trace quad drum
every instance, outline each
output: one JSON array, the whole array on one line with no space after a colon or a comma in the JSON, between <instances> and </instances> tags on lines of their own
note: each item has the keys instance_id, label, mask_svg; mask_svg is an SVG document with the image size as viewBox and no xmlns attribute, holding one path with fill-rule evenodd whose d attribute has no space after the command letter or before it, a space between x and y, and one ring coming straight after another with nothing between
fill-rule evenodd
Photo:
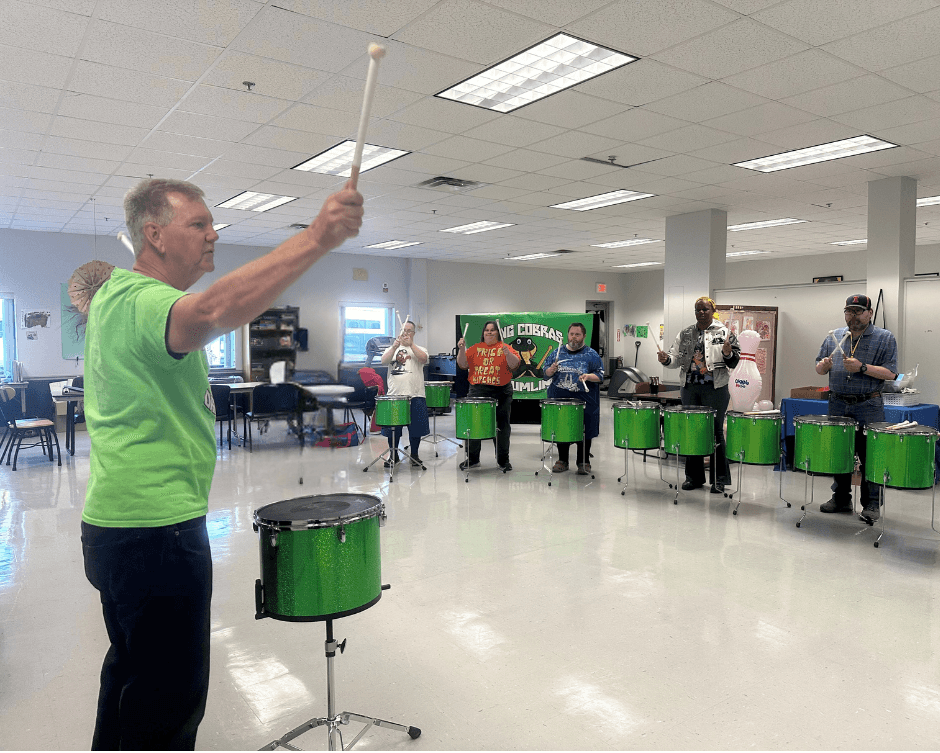
<instances>
[{"instance_id":1,"label":"quad drum","mask_svg":"<svg viewBox=\"0 0 940 753\"><path fill-rule=\"evenodd\" d=\"M381 573L379 529L385 518L384 504L376 497L361 494L337 493L296 498L267 505L255 511L253 526L260 534L261 579L256 582L256 618L267 617L288 621L321 621L350 615L368 608L377 602L381 595Z\"/></svg>"},{"instance_id":2,"label":"quad drum","mask_svg":"<svg viewBox=\"0 0 940 753\"><path fill-rule=\"evenodd\" d=\"M779 415L748 415L738 412L728 412L726 416L727 420L726 441L726 455L729 460L758 465L774 465L780 461L781 449L781 433L783 418Z\"/></svg>"},{"instance_id":3,"label":"quad drum","mask_svg":"<svg viewBox=\"0 0 940 753\"><path fill-rule=\"evenodd\" d=\"M410 424L410 398L406 396L387 395L376 397L375 419L377 424L381 426L405 426Z\"/></svg>"},{"instance_id":4,"label":"quad drum","mask_svg":"<svg viewBox=\"0 0 940 753\"><path fill-rule=\"evenodd\" d=\"M856 420L841 416L806 415L794 417L795 445L794 468L813 474L834 475L854 472Z\"/></svg>"},{"instance_id":5,"label":"quad drum","mask_svg":"<svg viewBox=\"0 0 940 753\"><path fill-rule=\"evenodd\" d=\"M450 399L453 382L435 381L425 382L425 388L426 404L428 408L450 408Z\"/></svg>"},{"instance_id":6,"label":"quad drum","mask_svg":"<svg viewBox=\"0 0 940 753\"><path fill-rule=\"evenodd\" d=\"M660 448L661 430L660 422L661 412L660 405L655 403L623 402L613 404L614 418L614 447L626 449L656 449Z\"/></svg>"},{"instance_id":7,"label":"quad drum","mask_svg":"<svg viewBox=\"0 0 940 753\"><path fill-rule=\"evenodd\" d=\"M865 475L869 483L883 484L889 487L907 489L925 489L934 485L935 448L939 432L932 427L917 425L892 429L891 424L884 422L873 422L864 427L866 438L866 452Z\"/></svg>"},{"instance_id":8,"label":"quad drum","mask_svg":"<svg viewBox=\"0 0 940 753\"><path fill-rule=\"evenodd\" d=\"M664 411L663 433L664 437L664 448L667 453L685 456L705 456L714 453L715 443L714 423L716 411L712 408L680 406L682 407L667 407Z\"/></svg>"},{"instance_id":9,"label":"quad drum","mask_svg":"<svg viewBox=\"0 0 940 753\"><path fill-rule=\"evenodd\" d=\"M496 438L496 401L488 398L465 398L455 401L455 415L456 435L458 439L469 439L478 440Z\"/></svg>"},{"instance_id":10,"label":"quad drum","mask_svg":"<svg viewBox=\"0 0 940 753\"><path fill-rule=\"evenodd\" d=\"M584 441L584 415L585 405L582 401L570 399L550 399L541 401L541 438L544 442L567 443Z\"/></svg>"}]
</instances>

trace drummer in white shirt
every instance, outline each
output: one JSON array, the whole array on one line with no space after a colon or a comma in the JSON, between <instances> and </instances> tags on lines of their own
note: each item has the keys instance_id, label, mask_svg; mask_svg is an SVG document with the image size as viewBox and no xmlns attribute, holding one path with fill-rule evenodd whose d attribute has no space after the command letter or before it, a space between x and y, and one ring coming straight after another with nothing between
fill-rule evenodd
<instances>
[{"instance_id":1,"label":"drummer in white shirt","mask_svg":"<svg viewBox=\"0 0 940 753\"><path fill-rule=\"evenodd\" d=\"M409 453L414 462L421 463L418 451L422 437L430 433L425 391L424 367L429 359L427 351L414 343L415 324L409 320L405 322L398 337L382 354L381 364L389 366L387 381L387 395L410 396ZM382 427L382 434L388 438L389 446L393 451L391 461L398 459L396 455L403 427ZM384 465L388 467L392 464L387 460Z\"/></svg>"}]
</instances>

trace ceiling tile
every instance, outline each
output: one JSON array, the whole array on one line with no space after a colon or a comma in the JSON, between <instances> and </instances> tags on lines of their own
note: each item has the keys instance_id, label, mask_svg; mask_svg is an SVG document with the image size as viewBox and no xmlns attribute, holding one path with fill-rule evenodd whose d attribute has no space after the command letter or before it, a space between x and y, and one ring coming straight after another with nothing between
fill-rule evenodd
<instances>
[{"instance_id":1,"label":"ceiling tile","mask_svg":"<svg viewBox=\"0 0 940 753\"><path fill-rule=\"evenodd\" d=\"M388 120L381 120L370 124L367 136L369 143L409 151L420 151L432 145L447 139L451 134L446 133L408 124L400 123Z\"/></svg>"},{"instance_id":2,"label":"ceiling tile","mask_svg":"<svg viewBox=\"0 0 940 753\"><path fill-rule=\"evenodd\" d=\"M569 161L567 157L523 149L518 149L483 162L484 163L526 172L535 172Z\"/></svg>"},{"instance_id":3,"label":"ceiling tile","mask_svg":"<svg viewBox=\"0 0 940 753\"><path fill-rule=\"evenodd\" d=\"M782 128L760 134L760 140L782 147L781 151L804 148L860 135L856 128L837 123L830 120L820 119L803 124Z\"/></svg>"},{"instance_id":4,"label":"ceiling tile","mask_svg":"<svg viewBox=\"0 0 940 753\"><path fill-rule=\"evenodd\" d=\"M344 111L339 111L303 104L295 104L287 111L272 121L271 126L328 135L339 140L349 137L355 138L359 119L358 114Z\"/></svg>"},{"instance_id":5,"label":"ceiling tile","mask_svg":"<svg viewBox=\"0 0 940 753\"><path fill-rule=\"evenodd\" d=\"M71 60L67 57L6 45L0 45L0 69L4 80L32 85L59 88L65 85L71 66Z\"/></svg>"},{"instance_id":6,"label":"ceiling tile","mask_svg":"<svg viewBox=\"0 0 940 753\"><path fill-rule=\"evenodd\" d=\"M257 124L232 119L209 116L177 111L170 114L159 126L160 131L203 138L214 138L230 141L239 141L257 129Z\"/></svg>"},{"instance_id":7,"label":"ceiling tile","mask_svg":"<svg viewBox=\"0 0 940 753\"><path fill-rule=\"evenodd\" d=\"M46 87L4 80L0 80L0 107L11 109L31 110L35 112L50 113L54 112L60 97L60 90L50 87Z\"/></svg>"},{"instance_id":8,"label":"ceiling tile","mask_svg":"<svg viewBox=\"0 0 940 753\"><path fill-rule=\"evenodd\" d=\"M805 44L751 20L743 18L723 27L710 31L684 43L656 54L656 59L679 68L718 79L755 68L793 55L806 49Z\"/></svg>"},{"instance_id":9,"label":"ceiling tile","mask_svg":"<svg viewBox=\"0 0 940 753\"><path fill-rule=\"evenodd\" d=\"M918 95L911 97L831 116L834 121L855 127L873 135L882 128L890 128L909 123L940 117L940 102Z\"/></svg>"},{"instance_id":10,"label":"ceiling tile","mask_svg":"<svg viewBox=\"0 0 940 753\"><path fill-rule=\"evenodd\" d=\"M217 139L204 138L157 131L150 134L140 145L144 148L212 158L221 156L226 150L232 146L231 142L222 141Z\"/></svg>"},{"instance_id":11,"label":"ceiling tile","mask_svg":"<svg viewBox=\"0 0 940 753\"><path fill-rule=\"evenodd\" d=\"M168 109L174 106L192 86L190 82L87 61L80 60L76 62L74 73L69 81L68 91L97 96L107 95L115 99Z\"/></svg>"},{"instance_id":12,"label":"ceiling tile","mask_svg":"<svg viewBox=\"0 0 940 753\"><path fill-rule=\"evenodd\" d=\"M454 136L423 149L424 153L469 161L486 161L513 150L509 146L461 136Z\"/></svg>"},{"instance_id":13,"label":"ceiling tile","mask_svg":"<svg viewBox=\"0 0 940 753\"><path fill-rule=\"evenodd\" d=\"M810 49L766 65L761 66L724 78L723 83L772 99L781 99L824 86L856 78L865 71L830 54L817 49Z\"/></svg>"},{"instance_id":14,"label":"ceiling tile","mask_svg":"<svg viewBox=\"0 0 940 753\"><path fill-rule=\"evenodd\" d=\"M71 57L77 53L89 19L81 15L18 0L5 0L0 5L0 44L9 45L16 47L27 46L34 51L42 52Z\"/></svg>"},{"instance_id":15,"label":"ceiling tile","mask_svg":"<svg viewBox=\"0 0 940 753\"><path fill-rule=\"evenodd\" d=\"M398 122L421 126L453 134L460 134L474 127L482 125L499 117L498 113L479 108L434 97L426 97L392 114L389 119Z\"/></svg>"},{"instance_id":16,"label":"ceiling tile","mask_svg":"<svg viewBox=\"0 0 940 753\"><path fill-rule=\"evenodd\" d=\"M124 160L131 164L143 164L152 165L159 169L166 168L196 172L202 169L213 160L207 157L145 148L136 148Z\"/></svg>"},{"instance_id":17,"label":"ceiling tile","mask_svg":"<svg viewBox=\"0 0 940 753\"><path fill-rule=\"evenodd\" d=\"M581 157L589 155L620 143L620 141L597 135L576 131L568 132L530 145L530 149L571 157Z\"/></svg>"},{"instance_id":18,"label":"ceiling tile","mask_svg":"<svg viewBox=\"0 0 940 753\"><path fill-rule=\"evenodd\" d=\"M97 96L75 93L67 93L63 99L58 111L58 115L89 121L109 122L115 124L150 130L166 115L167 109L163 107L146 105L138 103L131 105L126 102Z\"/></svg>"},{"instance_id":19,"label":"ceiling tile","mask_svg":"<svg viewBox=\"0 0 940 753\"><path fill-rule=\"evenodd\" d=\"M0 108L0 128L8 132L45 133L53 119L52 114L5 108Z\"/></svg>"},{"instance_id":20,"label":"ceiling tile","mask_svg":"<svg viewBox=\"0 0 940 753\"><path fill-rule=\"evenodd\" d=\"M330 80L333 74L312 68L237 51L229 48L221 55L203 80L203 84L241 91L248 89L243 82L248 81L252 82L251 93L259 95L292 101L300 100L319 86Z\"/></svg>"},{"instance_id":21,"label":"ceiling tile","mask_svg":"<svg viewBox=\"0 0 940 753\"><path fill-rule=\"evenodd\" d=\"M916 61L891 68L882 71L880 75L902 86L919 93L923 93L936 91L940 82L940 55L921 59Z\"/></svg>"},{"instance_id":22,"label":"ceiling tile","mask_svg":"<svg viewBox=\"0 0 940 753\"><path fill-rule=\"evenodd\" d=\"M555 126L527 121L510 115L506 115L478 127L472 128L465 132L464 136L516 147L524 147L564 133L565 129Z\"/></svg>"},{"instance_id":23,"label":"ceiling tile","mask_svg":"<svg viewBox=\"0 0 940 753\"><path fill-rule=\"evenodd\" d=\"M434 6L439 0L399 0L377 3L366 0L346 0L339 2L332 0L279 0L279 6L293 11L383 37L388 37Z\"/></svg>"},{"instance_id":24,"label":"ceiling tile","mask_svg":"<svg viewBox=\"0 0 940 753\"><path fill-rule=\"evenodd\" d=\"M644 145L672 152L683 153L719 144L738 139L734 134L701 125L690 125L660 135L647 138L639 142Z\"/></svg>"},{"instance_id":25,"label":"ceiling tile","mask_svg":"<svg viewBox=\"0 0 940 753\"><path fill-rule=\"evenodd\" d=\"M723 9L703 0L616 0L597 12L568 25L566 29L573 34L598 44L607 45L626 53L645 57L676 45L736 20L741 16L729 10Z\"/></svg>"},{"instance_id":26,"label":"ceiling tile","mask_svg":"<svg viewBox=\"0 0 940 753\"><path fill-rule=\"evenodd\" d=\"M304 102L321 107L359 113L362 107L364 91L364 79L335 75L304 98ZM376 86L372 103L371 116L377 118L387 117L423 98L423 94L385 85L379 82Z\"/></svg>"},{"instance_id":27,"label":"ceiling tile","mask_svg":"<svg viewBox=\"0 0 940 753\"><path fill-rule=\"evenodd\" d=\"M610 0L579 0L575 4L568 0L539 0L538 4L527 0L488 0L490 4L518 14L530 17L545 23L560 27L570 24L607 4Z\"/></svg>"},{"instance_id":28,"label":"ceiling tile","mask_svg":"<svg viewBox=\"0 0 940 753\"><path fill-rule=\"evenodd\" d=\"M485 65L496 63L552 35L556 30L551 26L495 8L477 0L441 0L435 6L392 36L395 40L451 56Z\"/></svg>"},{"instance_id":29,"label":"ceiling tile","mask_svg":"<svg viewBox=\"0 0 940 753\"><path fill-rule=\"evenodd\" d=\"M633 141L637 141L686 126L688 122L653 112L643 108L633 108L608 119L584 126L581 130L599 135Z\"/></svg>"},{"instance_id":30,"label":"ceiling tile","mask_svg":"<svg viewBox=\"0 0 940 753\"><path fill-rule=\"evenodd\" d=\"M940 7L827 44L824 49L831 53L868 70L876 72L936 55L936 45L934 41L940 34ZM905 3L877 3L878 6L894 6L903 8ZM852 3L843 1L848 5Z\"/></svg>"},{"instance_id":31,"label":"ceiling tile","mask_svg":"<svg viewBox=\"0 0 940 753\"><path fill-rule=\"evenodd\" d=\"M574 90L566 90L516 110L514 114L520 118L559 126L565 128L575 128L608 118L625 110L625 105L590 96Z\"/></svg>"},{"instance_id":32,"label":"ceiling tile","mask_svg":"<svg viewBox=\"0 0 940 753\"><path fill-rule=\"evenodd\" d=\"M876 75L868 74L852 80L822 88L782 100L783 103L820 116L829 117L866 107L902 99L911 96L909 91Z\"/></svg>"},{"instance_id":33,"label":"ceiling tile","mask_svg":"<svg viewBox=\"0 0 940 753\"><path fill-rule=\"evenodd\" d=\"M180 104L178 110L199 114L215 116L222 114L234 119L256 123L267 123L290 107L294 103L288 100L269 97L254 92L240 91L212 86L200 85L190 92Z\"/></svg>"},{"instance_id":34,"label":"ceiling tile","mask_svg":"<svg viewBox=\"0 0 940 753\"><path fill-rule=\"evenodd\" d=\"M161 34L188 40L222 46L229 45L260 11L264 7L254 0L227 0L223 3L194 2L190 0L162 0L158 3L148 0L99 0L96 6L97 17L123 26L147 30L159 29Z\"/></svg>"}]
</instances>

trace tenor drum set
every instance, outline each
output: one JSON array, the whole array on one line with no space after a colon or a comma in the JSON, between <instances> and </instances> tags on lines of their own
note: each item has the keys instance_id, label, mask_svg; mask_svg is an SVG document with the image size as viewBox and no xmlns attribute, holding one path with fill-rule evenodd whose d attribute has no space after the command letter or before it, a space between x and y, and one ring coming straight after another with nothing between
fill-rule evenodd
<instances>
[{"instance_id":1,"label":"tenor drum set","mask_svg":"<svg viewBox=\"0 0 940 753\"><path fill-rule=\"evenodd\" d=\"M365 725L345 749L351 748L372 727L388 728L407 733L413 739L422 734L420 729L349 711L335 712L333 662L337 649L342 653L347 642L338 643L333 636L333 620L358 613L376 604L387 586L381 584L380 530L386 519L384 504L376 497L361 494L337 493L296 498L267 505L253 512L253 529L259 534L261 577L255 584L256 619L269 618L292 622L326 622L325 654L327 662L327 716L310 719L261 749L274 750L280 747L295 750L289 742L315 727L328 727L329 750L344 750L341 727L355 721Z\"/></svg>"},{"instance_id":2,"label":"tenor drum set","mask_svg":"<svg viewBox=\"0 0 940 753\"><path fill-rule=\"evenodd\" d=\"M457 438L464 440L464 456L465 482L469 482L470 471L469 454L469 440L476 440L495 439L497 431L496 422L496 400L487 398L463 398L455 401L455 421Z\"/></svg>"},{"instance_id":3,"label":"tenor drum set","mask_svg":"<svg viewBox=\"0 0 940 753\"><path fill-rule=\"evenodd\" d=\"M540 402L541 414L540 436L543 444L542 469L547 470L549 475L548 486L552 486L554 449L558 443L584 443L584 421L585 405L583 401L572 399L547 399ZM544 443L548 443L548 450L544 450ZM540 474L538 470L534 474ZM594 478L593 472L590 477Z\"/></svg>"}]
</instances>

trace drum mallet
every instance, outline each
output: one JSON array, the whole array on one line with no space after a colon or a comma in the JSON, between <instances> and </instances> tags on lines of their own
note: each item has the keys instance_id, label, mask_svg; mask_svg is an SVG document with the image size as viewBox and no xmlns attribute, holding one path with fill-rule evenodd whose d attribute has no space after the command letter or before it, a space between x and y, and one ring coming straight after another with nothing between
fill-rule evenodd
<instances>
[{"instance_id":1,"label":"drum mallet","mask_svg":"<svg viewBox=\"0 0 940 753\"><path fill-rule=\"evenodd\" d=\"M650 322L647 322L647 334L653 339L659 353L664 353L664 352L658 343L658 339L653 336L652 333L651 326Z\"/></svg>"},{"instance_id":2,"label":"drum mallet","mask_svg":"<svg viewBox=\"0 0 940 753\"><path fill-rule=\"evenodd\" d=\"M377 77L379 62L386 54L386 47L372 42L368 49L370 60L364 92L364 97L351 169L350 180L353 189L357 188L359 174L361 166L363 149L368 121L371 109Z\"/></svg>"},{"instance_id":3,"label":"drum mallet","mask_svg":"<svg viewBox=\"0 0 940 753\"><path fill-rule=\"evenodd\" d=\"M134 255L134 249L132 244L128 236L122 231L117 233L117 239Z\"/></svg>"}]
</instances>

